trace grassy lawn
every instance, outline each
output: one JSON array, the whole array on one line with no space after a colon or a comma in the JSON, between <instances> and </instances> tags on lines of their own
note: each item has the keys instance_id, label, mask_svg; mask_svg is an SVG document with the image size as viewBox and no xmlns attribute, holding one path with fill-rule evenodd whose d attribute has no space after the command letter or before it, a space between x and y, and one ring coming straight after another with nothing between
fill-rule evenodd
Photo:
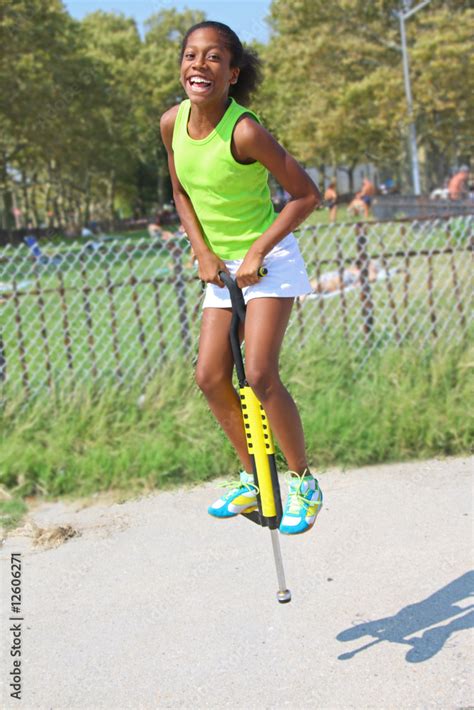
<instances>
[{"instance_id":1,"label":"grassy lawn","mask_svg":"<svg viewBox=\"0 0 474 710\"><path fill-rule=\"evenodd\" d=\"M147 386L123 390L109 389L98 395L84 388L71 397L58 392L20 406L14 401L7 402L0 416L0 483L18 498L31 494L48 496L87 495L97 490L140 492L186 483L196 483L219 475L232 476L238 468L236 457L208 410L193 381L191 364L174 363L163 367ZM358 369L343 340L328 342L317 338L302 349L293 349L284 359L283 378L296 400L302 416L311 463L319 469L333 465L350 466L467 453L473 441L474 421L465 406L472 393L474 351L463 345L429 349L389 347L373 355L370 368ZM279 469L285 471L285 462L279 454Z\"/></svg>"},{"instance_id":2,"label":"grassy lawn","mask_svg":"<svg viewBox=\"0 0 474 710\"><path fill-rule=\"evenodd\" d=\"M1 264L1 282L16 279L19 296L0 297L0 321L6 365L8 397L28 386L33 393L49 382L72 386L121 382L131 385L149 381L168 358L192 358L196 341L202 291L194 270L184 267L181 279L174 279L170 252L149 240L128 235L125 242L108 242L104 250L73 253L66 244L59 264L33 264L28 255L21 260L15 258ZM374 333L377 342L397 337L398 331L414 337L424 328L429 341L431 330L436 335L457 327L457 322L468 317L470 272L466 252L461 250L452 256L438 255L431 261L425 256L391 256L384 263L381 254L443 248L447 239L444 225L434 229L427 222L416 226L388 223L368 232L366 252L394 274L391 279L372 285ZM332 299L307 302L293 315L287 342L290 347L317 331L330 338L342 337L359 351L361 345L362 313L359 291L349 291ZM350 264L357 257L357 241L354 224L338 224L300 231L299 241L311 279ZM466 248L469 232L465 228L461 234L452 233L459 247ZM182 266L190 259L183 241ZM185 348L185 324L189 331L190 350Z\"/></svg>"}]
</instances>

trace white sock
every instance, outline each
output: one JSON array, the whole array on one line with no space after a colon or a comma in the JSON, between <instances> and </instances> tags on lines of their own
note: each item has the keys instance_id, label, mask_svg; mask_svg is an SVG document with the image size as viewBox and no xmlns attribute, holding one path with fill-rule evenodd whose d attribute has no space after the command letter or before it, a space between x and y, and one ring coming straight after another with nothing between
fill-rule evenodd
<instances>
[{"instance_id":1,"label":"white sock","mask_svg":"<svg viewBox=\"0 0 474 710\"><path fill-rule=\"evenodd\" d=\"M254 479L253 474L251 474L243 470L243 471L240 472L240 481L243 483L254 483Z\"/></svg>"}]
</instances>

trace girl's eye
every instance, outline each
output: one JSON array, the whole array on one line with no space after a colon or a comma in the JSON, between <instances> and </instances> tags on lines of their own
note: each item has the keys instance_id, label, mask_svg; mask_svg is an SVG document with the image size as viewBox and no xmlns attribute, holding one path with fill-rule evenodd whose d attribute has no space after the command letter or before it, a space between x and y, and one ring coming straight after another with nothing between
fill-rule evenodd
<instances>
[{"instance_id":1,"label":"girl's eye","mask_svg":"<svg viewBox=\"0 0 474 710\"><path fill-rule=\"evenodd\" d=\"M188 52L184 54L184 58L187 59L192 59L194 57L193 53Z\"/></svg>"},{"instance_id":2,"label":"girl's eye","mask_svg":"<svg viewBox=\"0 0 474 710\"><path fill-rule=\"evenodd\" d=\"M218 60L220 59L219 55L215 54L211 54L209 55L208 55L211 60Z\"/></svg>"}]
</instances>

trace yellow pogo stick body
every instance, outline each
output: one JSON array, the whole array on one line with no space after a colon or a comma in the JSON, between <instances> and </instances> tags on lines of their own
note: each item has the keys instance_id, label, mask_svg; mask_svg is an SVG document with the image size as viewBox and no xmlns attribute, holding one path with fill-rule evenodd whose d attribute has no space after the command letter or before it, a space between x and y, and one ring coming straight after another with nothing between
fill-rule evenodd
<instances>
[{"instance_id":1,"label":"yellow pogo stick body","mask_svg":"<svg viewBox=\"0 0 474 710\"><path fill-rule=\"evenodd\" d=\"M257 475L257 484L259 489L262 513L265 518L274 518L277 514L274 496L270 458L275 454L273 439L265 411L252 389L248 385L240 388L241 405L247 442L248 453L253 457L255 471Z\"/></svg>"},{"instance_id":2,"label":"yellow pogo stick body","mask_svg":"<svg viewBox=\"0 0 474 710\"><path fill-rule=\"evenodd\" d=\"M257 497L258 513L254 511L242 514L247 518L263 526L267 526L271 529L277 529L280 523L282 515L282 509L278 478L275 460L275 452L273 440L266 414L262 405L247 382L240 345L239 332L239 326L244 323L245 319L246 308L242 292L234 281L224 272L220 272L220 276L228 288L231 296L233 314L230 331L230 339L238 380L244 427L246 435L248 451L252 459L255 484L258 490ZM259 275L263 276L266 270L262 270Z\"/></svg>"}]
</instances>

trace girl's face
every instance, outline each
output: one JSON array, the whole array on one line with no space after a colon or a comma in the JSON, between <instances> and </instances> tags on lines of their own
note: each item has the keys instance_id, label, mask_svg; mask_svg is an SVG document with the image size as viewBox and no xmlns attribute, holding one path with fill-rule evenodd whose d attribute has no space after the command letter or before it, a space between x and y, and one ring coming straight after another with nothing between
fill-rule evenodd
<instances>
[{"instance_id":1,"label":"girl's face","mask_svg":"<svg viewBox=\"0 0 474 710\"><path fill-rule=\"evenodd\" d=\"M230 85L236 83L240 69L231 67L231 53L224 45L219 33L212 28L203 28L194 31L189 37L182 56L180 79L188 97L194 103L207 103L211 100L227 99Z\"/></svg>"}]
</instances>

